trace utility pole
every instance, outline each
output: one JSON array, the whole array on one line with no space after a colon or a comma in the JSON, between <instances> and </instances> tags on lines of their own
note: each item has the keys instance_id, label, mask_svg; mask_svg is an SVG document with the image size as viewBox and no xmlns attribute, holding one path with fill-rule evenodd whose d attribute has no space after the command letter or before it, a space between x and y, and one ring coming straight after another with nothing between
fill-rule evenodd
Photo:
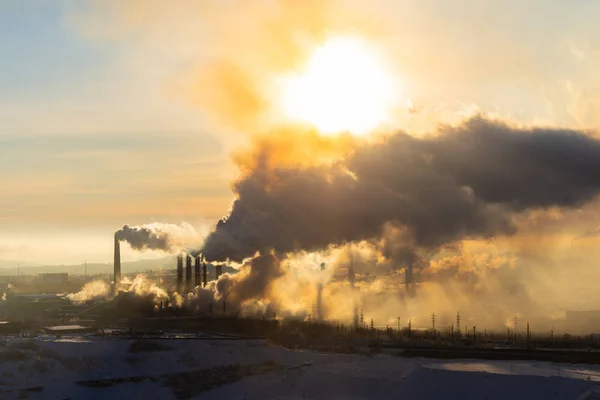
<instances>
[{"instance_id":1,"label":"utility pole","mask_svg":"<svg viewBox=\"0 0 600 400\"><path fill-rule=\"evenodd\" d=\"M432 328L435 335L435 327L436 317L435 312L433 312L431 317L432 319Z\"/></svg>"}]
</instances>

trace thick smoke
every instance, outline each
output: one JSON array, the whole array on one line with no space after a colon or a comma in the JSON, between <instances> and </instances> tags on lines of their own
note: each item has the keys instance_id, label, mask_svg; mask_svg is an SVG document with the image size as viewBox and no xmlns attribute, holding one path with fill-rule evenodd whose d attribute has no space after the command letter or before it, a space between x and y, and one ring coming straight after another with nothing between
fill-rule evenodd
<instances>
[{"instance_id":1,"label":"thick smoke","mask_svg":"<svg viewBox=\"0 0 600 400\"><path fill-rule=\"evenodd\" d=\"M181 225L157 223L153 223L145 225L132 227L124 224L123 228L115 232L115 239L122 241L126 241L134 250L161 250L166 252L170 252L182 249L185 245L191 245L198 241L198 234L191 224L183 223Z\"/></svg>"},{"instance_id":2,"label":"thick smoke","mask_svg":"<svg viewBox=\"0 0 600 400\"><path fill-rule=\"evenodd\" d=\"M395 134L381 141L357 146L351 155L334 163L301 168L289 166L269 168L267 162L261 162L235 185L237 196L228 217L220 221L207 239L202 252L208 260L221 261L228 259L237 261L273 250L277 253L323 249L330 245L384 237L384 226L394 226L402 232L403 241L396 250L387 244L384 249L392 255L395 251L407 258L408 249L434 249L445 244L465 239L486 238L514 233L516 229L511 220L511 212L553 206L574 207L592 199L600 190L600 142L578 131L546 129L522 129L481 118L475 118L457 127L444 127L434 136L416 138L404 133Z\"/></svg>"}]
</instances>

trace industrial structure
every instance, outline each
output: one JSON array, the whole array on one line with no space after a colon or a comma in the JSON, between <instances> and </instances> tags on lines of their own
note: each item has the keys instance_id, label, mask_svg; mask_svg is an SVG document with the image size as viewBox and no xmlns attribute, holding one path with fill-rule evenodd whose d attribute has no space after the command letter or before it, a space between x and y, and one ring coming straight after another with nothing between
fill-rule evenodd
<instances>
[{"instance_id":1,"label":"industrial structure","mask_svg":"<svg viewBox=\"0 0 600 400\"><path fill-rule=\"evenodd\" d=\"M177 258L176 275L176 290L179 294L183 292L183 257L180 253Z\"/></svg>"},{"instance_id":2,"label":"industrial structure","mask_svg":"<svg viewBox=\"0 0 600 400\"><path fill-rule=\"evenodd\" d=\"M201 258L198 254L195 258L194 269L194 285L195 287L199 287L201 283L200 280L201 267L202 261L201 263Z\"/></svg>"},{"instance_id":3,"label":"industrial structure","mask_svg":"<svg viewBox=\"0 0 600 400\"><path fill-rule=\"evenodd\" d=\"M114 264L113 291L115 294L118 293L119 285L121 278L121 268L120 249L120 245L119 241L115 235L114 242Z\"/></svg>"},{"instance_id":4,"label":"industrial structure","mask_svg":"<svg viewBox=\"0 0 600 400\"><path fill-rule=\"evenodd\" d=\"M190 255L186 255L185 277L185 289L186 293L192 291L193 287L192 286L192 259Z\"/></svg>"}]
</instances>

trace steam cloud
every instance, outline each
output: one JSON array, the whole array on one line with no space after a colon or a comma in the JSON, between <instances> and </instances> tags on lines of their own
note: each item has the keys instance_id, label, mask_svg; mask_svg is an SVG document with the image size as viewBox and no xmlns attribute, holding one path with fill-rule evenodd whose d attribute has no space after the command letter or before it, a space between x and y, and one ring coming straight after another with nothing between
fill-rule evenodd
<instances>
[{"instance_id":1,"label":"steam cloud","mask_svg":"<svg viewBox=\"0 0 600 400\"><path fill-rule=\"evenodd\" d=\"M124 224L123 228L115 232L115 239L122 241L126 241L134 250L161 250L167 252L179 250L185 246L192 244L198 240L198 234L192 225L185 223L179 225L171 224L154 223L145 225L132 227Z\"/></svg>"},{"instance_id":2,"label":"steam cloud","mask_svg":"<svg viewBox=\"0 0 600 400\"><path fill-rule=\"evenodd\" d=\"M303 168L289 166L269 168L267 162L261 162L235 185L237 196L229 216L220 221L206 240L202 252L209 261L240 260L268 252L286 253L298 250L320 250L332 245L381 237L385 234L384 226L391 226L405 231L403 245L415 249L434 249L444 244L464 239L486 238L514 233L516 228L511 221L511 212L554 206L576 207L592 199L600 190L600 142L578 131L547 129L522 129L477 117L457 127L444 127L433 136L418 139L402 132L389 137L383 141L356 147L352 155L331 165L320 165ZM391 256L394 251L388 247Z\"/></svg>"}]
</instances>

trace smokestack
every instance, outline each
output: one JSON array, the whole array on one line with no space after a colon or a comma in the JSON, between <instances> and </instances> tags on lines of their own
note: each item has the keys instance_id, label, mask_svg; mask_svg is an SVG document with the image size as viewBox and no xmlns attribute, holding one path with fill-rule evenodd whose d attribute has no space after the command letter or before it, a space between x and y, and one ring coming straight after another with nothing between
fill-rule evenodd
<instances>
[{"instance_id":1,"label":"smokestack","mask_svg":"<svg viewBox=\"0 0 600 400\"><path fill-rule=\"evenodd\" d=\"M207 285L207 265L205 261L203 264L203 287L206 287Z\"/></svg>"},{"instance_id":2,"label":"smokestack","mask_svg":"<svg viewBox=\"0 0 600 400\"><path fill-rule=\"evenodd\" d=\"M114 282L114 287L113 285L114 294L118 294L119 285L121 278L121 270L120 249L120 245L119 241L116 236L114 239L114 278L113 276Z\"/></svg>"},{"instance_id":3,"label":"smokestack","mask_svg":"<svg viewBox=\"0 0 600 400\"><path fill-rule=\"evenodd\" d=\"M317 288L317 298L316 302L317 320L321 321L323 320L322 299L322 292L323 286L322 282L319 282ZM320 270L321 272L325 270L325 265L323 262L320 266Z\"/></svg>"},{"instance_id":4,"label":"smokestack","mask_svg":"<svg viewBox=\"0 0 600 400\"><path fill-rule=\"evenodd\" d=\"M196 287L200 286L201 260L200 256L196 256L195 258L194 271L194 286Z\"/></svg>"},{"instance_id":5,"label":"smokestack","mask_svg":"<svg viewBox=\"0 0 600 400\"><path fill-rule=\"evenodd\" d=\"M221 265L216 265L215 268L215 273L216 279L217 281L222 274L223 272L223 266Z\"/></svg>"},{"instance_id":6,"label":"smokestack","mask_svg":"<svg viewBox=\"0 0 600 400\"><path fill-rule=\"evenodd\" d=\"M176 291L181 294L183 290L183 257L180 253L177 258L177 282Z\"/></svg>"},{"instance_id":7,"label":"smokestack","mask_svg":"<svg viewBox=\"0 0 600 400\"><path fill-rule=\"evenodd\" d=\"M185 288L186 292L190 292L192 288L192 259L189 253L186 257L185 276Z\"/></svg>"}]
</instances>

